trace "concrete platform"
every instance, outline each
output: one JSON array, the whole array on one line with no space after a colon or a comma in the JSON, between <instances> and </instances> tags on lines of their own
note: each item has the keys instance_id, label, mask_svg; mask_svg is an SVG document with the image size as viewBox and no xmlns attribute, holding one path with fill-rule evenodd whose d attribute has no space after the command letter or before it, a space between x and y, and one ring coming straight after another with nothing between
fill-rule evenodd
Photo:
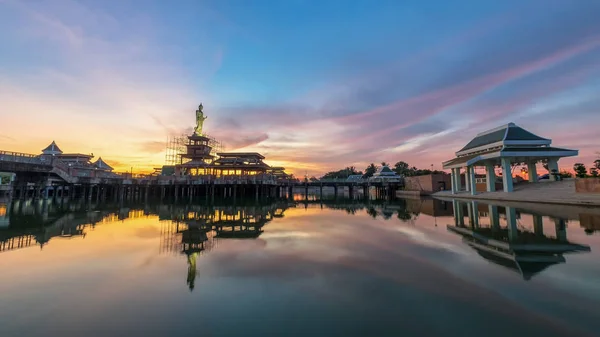
<instances>
[{"instance_id":1,"label":"concrete platform","mask_svg":"<svg viewBox=\"0 0 600 337\"><path fill-rule=\"evenodd\" d=\"M600 194L590 193L576 193L575 188L575 180L570 179L556 182L526 183L515 185L514 192L509 193L501 192L479 192L475 195L471 195L470 192L463 191L453 195L450 191L442 191L432 195L436 197L476 200L503 201L517 202L540 203L566 205L589 206L600 206Z\"/></svg>"}]
</instances>

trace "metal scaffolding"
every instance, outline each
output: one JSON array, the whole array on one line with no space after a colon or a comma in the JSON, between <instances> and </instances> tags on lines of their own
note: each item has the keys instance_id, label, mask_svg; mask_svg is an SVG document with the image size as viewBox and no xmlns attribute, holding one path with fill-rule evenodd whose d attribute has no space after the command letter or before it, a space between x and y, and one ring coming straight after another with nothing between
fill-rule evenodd
<instances>
[{"instance_id":1,"label":"metal scaffolding","mask_svg":"<svg viewBox=\"0 0 600 337\"><path fill-rule=\"evenodd\" d=\"M184 134L179 135L172 135L167 137L166 146L165 165L169 166L173 166L182 163L182 159L181 155L186 152L186 145L188 140L188 136ZM206 134L205 133L205 137L209 138L209 145L212 149L210 154L216 158L218 153L225 151L225 147L223 143L214 137Z\"/></svg>"}]
</instances>

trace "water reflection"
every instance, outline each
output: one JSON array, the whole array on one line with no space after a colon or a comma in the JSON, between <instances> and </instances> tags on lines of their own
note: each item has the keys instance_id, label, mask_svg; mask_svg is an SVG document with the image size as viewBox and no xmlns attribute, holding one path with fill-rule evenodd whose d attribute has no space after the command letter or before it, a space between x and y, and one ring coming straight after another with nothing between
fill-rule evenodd
<instances>
[{"instance_id":1,"label":"water reflection","mask_svg":"<svg viewBox=\"0 0 600 337\"><path fill-rule=\"evenodd\" d=\"M454 218L454 225L447 225L448 231L462 236L462 241L487 261L519 273L523 279L528 280L553 265L566 262L565 254L591 251L589 246L568 241L566 228L569 218L577 217L588 235L597 230L599 215L593 212L583 213L567 213L562 218L554 215L547 218L554 224L552 233L544 229L544 218L539 211L527 211L509 206L489 205L472 201L425 199L403 199L391 201L347 199L306 199L300 200L277 199L261 203L240 201L237 205L224 202L213 204L202 203L172 204L149 203L141 204L114 204L92 203L82 200L70 203L26 200L19 200L6 204L0 204L0 252L35 246L42 248L54 239L84 239L98 224L152 216L157 216L161 223L159 250L160 254L175 254L185 256L188 262L187 283L189 289L193 291L198 272L196 259L218 246L219 240L240 239L258 239L267 224L275 219L284 217L287 209L292 208L339 210L349 215L367 213L371 218L386 220L396 219L413 226L421 214L430 217L435 228L438 224L438 219ZM521 221L524 214L532 217L532 227L525 226Z\"/></svg>"},{"instance_id":2,"label":"water reflection","mask_svg":"<svg viewBox=\"0 0 600 337\"><path fill-rule=\"evenodd\" d=\"M333 200L270 200L263 202L237 200L237 204L199 200L191 203L97 204L86 201L66 204L24 201L0 206L2 250L0 264L4 276L0 282L1 302L0 336L98 336L127 334L133 336L189 335L201 331L207 335L236 336L304 336L308 335L349 336L447 335L472 336L485 330L490 336L583 335L577 329L596 332L599 271L595 257L600 247L599 236L586 236L578 221L580 214L597 215L598 211L573 209L526 210L508 205L486 205L479 203L456 203L451 200L411 199L391 201L337 199ZM586 247L583 243L591 245L592 254L572 254L563 247ZM537 275L533 282L525 282L504 265L524 275Z\"/></svg>"},{"instance_id":3,"label":"water reflection","mask_svg":"<svg viewBox=\"0 0 600 337\"><path fill-rule=\"evenodd\" d=\"M568 253L591 252L590 246L570 242L567 238L566 224L568 220L562 218L550 217L554 224L554 233L545 233L542 215L517 209L513 207L482 204L476 201L465 201L453 200L454 218L454 225L447 225L448 230L462 236L463 242L472 248L483 258L497 265L508 268L520 274L524 280L528 280L553 265L567 262L564 255ZM529 228L520 222L522 215L527 213L532 216L533 228Z\"/></svg>"}]
</instances>

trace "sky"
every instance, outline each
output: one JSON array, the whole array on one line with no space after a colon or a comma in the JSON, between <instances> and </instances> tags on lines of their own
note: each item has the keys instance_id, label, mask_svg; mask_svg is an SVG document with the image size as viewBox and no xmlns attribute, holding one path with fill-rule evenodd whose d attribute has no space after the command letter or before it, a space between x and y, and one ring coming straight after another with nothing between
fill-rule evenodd
<instances>
[{"instance_id":1,"label":"sky","mask_svg":"<svg viewBox=\"0 0 600 337\"><path fill-rule=\"evenodd\" d=\"M600 148L600 0L466 1L403 0L355 1L177 0L77 0L0 0L0 149L37 154L54 139L64 152L94 153L121 171L145 171L164 164L167 136L190 133L195 123L195 110L202 101L207 118L203 130L224 142L228 151L257 151L266 156L268 164L284 166L297 175L318 175L352 165L362 169L370 163L405 161L416 167L441 169L441 165L478 133L512 121L543 137L551 138L555 146L579 149L580 157L560 160L560 168L569 168L577 161L590 166Z\"/></svg>"}]
</instances>

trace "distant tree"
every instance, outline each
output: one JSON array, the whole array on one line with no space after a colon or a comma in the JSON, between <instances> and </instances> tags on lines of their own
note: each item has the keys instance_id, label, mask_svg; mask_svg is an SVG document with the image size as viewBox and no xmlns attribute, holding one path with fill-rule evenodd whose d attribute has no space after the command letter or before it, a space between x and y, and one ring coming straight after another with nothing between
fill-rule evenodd
<instances>
[{"instance_id":1,"label":"distant tree","mask_svg":"<svg viewBox=\"0 0 600 337\"><path fill-rule=\"evenodd\" d=\"M408 221L412 219L412 215L411 214L407 209L404 208L399 210L398 209L397 218L400 220L404 222Z\"/></svg>"},{"instance_id":2,"label":"distant tree","mask_svg":"<svg viewBox=\"0 0 600 337\"><path fill-rule=\"evenodd\" d=\"M313 176L309 178L309 181L314 182L318 181L319 179L314 176Z\"/></svg>"},{"instance_id":3,"label":"distant tree","mask_svg":"<svg viewBox=\"0 0 600 337\"><path fill-rule=\"evenodd\" d=\"M410 170L409 168L409 164L403 161L399 161L394 165L394 169L393 170L399 175L407 176L410 174L408 174Z\"/></svg>"},{"instance_id":4,"label":"distant tree","mask_svg":"<svg viewBox=\"0 0 600 337\"><path fill-rule=\"evenodd\" d=\"M576 174L576 177L581 178L583 178L587 176L587 169L583 163L576 163L573 168Z\"/></svg>"},{"instance_id":5,"label":"distant tree","mask_svg":"<svg viewBox=\"0 0 600 337\"><path fill-rule=\"evenodd\" d=\"M363 176L364 178L368 178L373 176L377 171L378 167L373 163L371 163L365 170L365 172Z\"/></svg>"},{"instance_id":6,"label":"distant tree","mask_svg":"<svg viewBox=\"0 0 600 337\"><path fill-rule=\"evenodd\" d=\"M388 166L389 168L390 164L385 162L384 160L382 163L381 161L381 166Z\"/></svg>"},{"instance_id":7,"label":"distant tree","mask_svg":"<svg viewBox=\"0 0 600 337\"><path fill-rule=\"evenodd\" d=\"M598 177L599 175L599 170L595 167L593 167L589 169L590 175L593 177Z\"/></svg>"},{"instance_id":8,"label":"distant tree","mask_svg":"<svg viewBox=\"0 0 600 337\"><path fill-rule=\"evenodd\" d=\"M572 178L573 176L574 175L570 172L565 170L561 170L558 174L559 177L562 178Z\"/></svg>"},{"instance_id":9,"label":"distant tree","mask_svg":"<svg viewBox=\"0 0 600 337\"><path fill-rule=\"evenodd\" d=\"M372 207L368 207L366 211L368 215L369 215L373 218L375 219L377 216L377 211Z\"/></svg>"},{"instance_id":10,"label":"distant tree","mask_svg":"<svg viewBox=\"0 0 600 337\"><path fill-rule=\"evenodd\" d=\"M323 179L345 179L349 177L351 175L355 175L362 174L362 172L356 170L355 166L350 166L338 171L332 171L327 173L320 178Z\"/></svg>"},{"instance_id":11,"label":"distant tree","mask_svg":"<svg viewBox=\"0 0 600 337\"><path fill-rule=\"evenodd\" d=\"M547 170L549 172L550 172L549 167L548 160L543 160L542 163L542 165L546 171Z\"/></svg>"},{"instance_id":12,"label":"distant tree","mask_svg":"<svg viewBox=\"0 0 600 337\"><path fill-rule=\"evenodd\" d=\"M593 163L594 168L598 170L600 170L600 159L596 159Z\"/></svg>"}]
</instances>

